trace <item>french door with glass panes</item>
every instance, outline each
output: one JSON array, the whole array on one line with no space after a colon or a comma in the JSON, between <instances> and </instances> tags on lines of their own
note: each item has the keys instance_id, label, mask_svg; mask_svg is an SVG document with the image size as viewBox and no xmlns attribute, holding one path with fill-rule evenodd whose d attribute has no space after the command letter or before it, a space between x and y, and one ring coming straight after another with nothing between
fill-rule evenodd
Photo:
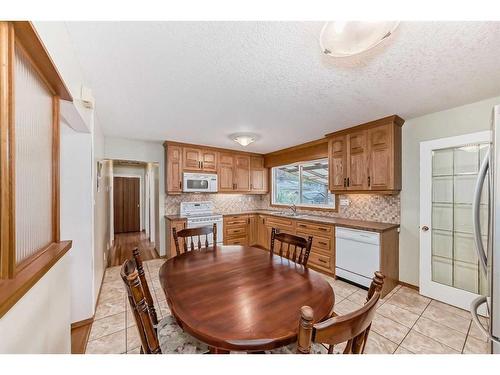
<instances>
[{"instance_id":1,"label":"french door with glass panes","mask_svg":"<svg viewBox=\"0 0 500 375\"><path fill-rule=\"evenodd\" d=\"M466 135L421 142L420 147L420 293L424 295L461 308L469 310L471 301L480 294L485 294L487 286L486 279L479 266L473 237L472 202L480 165L489 147L491 132L485 131ZM487 183L485 183L481 203L481 217L483 232L483 240L487 242L488 198Z\"/></svg>"}]
</instances>

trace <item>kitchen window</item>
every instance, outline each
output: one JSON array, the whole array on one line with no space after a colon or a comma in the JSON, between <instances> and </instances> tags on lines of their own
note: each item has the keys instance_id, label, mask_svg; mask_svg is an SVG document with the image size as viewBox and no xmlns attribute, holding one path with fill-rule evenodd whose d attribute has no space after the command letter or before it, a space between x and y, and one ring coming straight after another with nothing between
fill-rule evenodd
<instances>
[{"instance_id":1,"label":"kitchen window","mask_svg":"<svg viewBox=\"0 0 500 375\"><path fill-rule=\"evenodd\" d=\"M328 189L328 158L319 160L296 163L284 166L280 166L272 168L272 204L289 206L295 204L296 206L335 209L335 195L330 193Z\"/></svg>"}]
</instances>

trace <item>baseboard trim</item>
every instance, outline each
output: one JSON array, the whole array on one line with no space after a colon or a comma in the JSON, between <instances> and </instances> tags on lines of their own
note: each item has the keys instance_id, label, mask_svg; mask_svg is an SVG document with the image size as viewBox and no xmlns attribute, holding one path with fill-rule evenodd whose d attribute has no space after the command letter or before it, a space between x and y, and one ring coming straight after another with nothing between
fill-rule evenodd
<instances>
[{"instance_id":1,"label":"baseboard trim","mask_svg":"<svg viewBox=\"0 0 500 375\"><path fill-rule=\"evenodd\" d=\"M417 291L419 291L419 286L418 286L411 284L401 281L399 281L399 284L402 286L407 287L411 289L413 289Z\"/></svg>"}]
</instances>

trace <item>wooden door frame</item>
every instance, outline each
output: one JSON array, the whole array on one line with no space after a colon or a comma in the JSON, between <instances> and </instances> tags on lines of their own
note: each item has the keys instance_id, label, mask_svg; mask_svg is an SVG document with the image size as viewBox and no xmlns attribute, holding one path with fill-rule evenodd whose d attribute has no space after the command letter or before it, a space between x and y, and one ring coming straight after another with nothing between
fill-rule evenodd
<instances>
[{"instance_id":1,"label":"wooden door frame","mask_svg":"<svg viewBox=\"0 0 500 375\"><path fill-rule=\"evenodd\" d=\"M136 175L125 174L121 173L116 173L118 174L113 174L113 195L114 193L114 178L117 177L133 178L137 178L140 180L139 183L139 206L140 204L139 213L140 231L144 231L143 210L143 202L142 198L143 190L143 180L142 176ZM113 203L113 208L112 215L110 215L113 222L113 235L115 231L114 228L114 205Z\"/></svg>"}]
</instances>

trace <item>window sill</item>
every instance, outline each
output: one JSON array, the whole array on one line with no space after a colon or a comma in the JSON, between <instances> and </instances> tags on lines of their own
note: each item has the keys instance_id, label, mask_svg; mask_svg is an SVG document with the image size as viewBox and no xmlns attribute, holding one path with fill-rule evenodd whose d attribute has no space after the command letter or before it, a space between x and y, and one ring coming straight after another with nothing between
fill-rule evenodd
<instances>
[{"instance_id":1,"label":"window sill","mask_svg":"<svg viewBox=\"0 0 500 375\"><path fill-rule=\"evenodd\" d=\"M26 294L72 247L72 241L60 241L62 242L52 244L44 250L42 254L35 259L25 267L11 279L0 279L0 318Z\"/></svg>"}]
</instances>

